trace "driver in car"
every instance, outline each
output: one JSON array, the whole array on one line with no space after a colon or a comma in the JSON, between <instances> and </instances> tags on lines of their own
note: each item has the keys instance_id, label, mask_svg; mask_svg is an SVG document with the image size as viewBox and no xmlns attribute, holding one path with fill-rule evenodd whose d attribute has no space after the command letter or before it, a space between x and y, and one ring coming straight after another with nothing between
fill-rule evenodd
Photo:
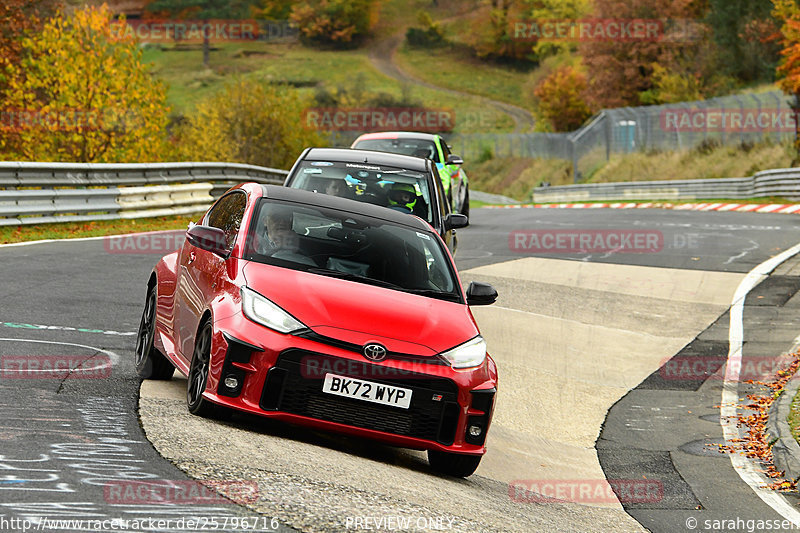
<instances>
[{"instance_id":1,"label":"driver in car","mask_svg":"<svg viewBox=\"0 0 800 533\"><path fill-rule=\"evenodd\" d=\"M335 196L344 197L348 197L348 187L345 181L341 179L330 179L327 184L325 190L326 194Z\"/></svg>"},{"instance_id":2,"label":"driver in car","mask_svg":"<svg viewBox=\"0 0 800 533\"><path fill-rule=\"evenodd\" d=\"M309 265L317 266L313 260L300 252L300 240L299 236L293 229L293 220L294 216L292 212L280 209L272 209L267 216L265 226L267 239L262 247L261 253L276 258Z\"/></svg>"},{"instance_id":3,"label":"driver in car","mask_svg":"<svg viewBox=\"0 0 800 533\"><path fill-rule=\"evenodd\" d=\"M413 213L414 207L417 201L417 194L414 186L410 184L397 182L392 184L391 188L388 194L389 207L394 210L409 214Z\"/></svg>"}]
</instances>

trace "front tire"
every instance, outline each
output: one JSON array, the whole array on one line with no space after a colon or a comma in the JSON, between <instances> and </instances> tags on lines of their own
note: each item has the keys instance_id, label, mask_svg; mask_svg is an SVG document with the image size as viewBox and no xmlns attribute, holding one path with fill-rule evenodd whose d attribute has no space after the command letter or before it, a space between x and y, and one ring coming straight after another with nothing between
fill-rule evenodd
<instances>
[{"instance_id":1,"label":"front tire","mask_svg":"<svg viewBox=\"0 0 800 533\"><path fill-rule=\"evenodd\" d=\"M135 368L138 375L143 379L168 380L172 377L175 369L171 362L158 350L154 346L154 341L156 326L156 305L157 301L156 286L149 289L137 336L135 355Z\"/></svg>"},{"instance_id":2,"label":"front tire","mask_svg":"<svg viewBox=\"0 0 800 533\"><path fill-rule=\"evenodd\" d=\"M469 188L467 187L462 205L461 212L465 216L469 217L470 207L469 192Z\"/></svg>"},{"instance_id":3,"label":"front tire","mask_svg":"<svg viewBox=\"0 0 800 533\"><path fill-rule=\"evenodd\" d=\"M205 399L202 395L206 388L210 363L211 344L213 332L213 327L210 321L206 321L195 339L195 346L188 376L187 393L187 403L188 411L194 415L207 418L218 417L222 410L215 404Z\"/></svg>"},{"instance_id":4,"label":"front tire","mask_svg":"<svg viewBox=\"0 0 800 533\"><path fill-rule=\"evenodd\" d=\"M467 477L473 474L479 466L482 456L478 455L471 455L443 452L435 450L428 450L428 455L429 463L432 469L440 473L455 477Z\"/></svg>"}]
</instances>

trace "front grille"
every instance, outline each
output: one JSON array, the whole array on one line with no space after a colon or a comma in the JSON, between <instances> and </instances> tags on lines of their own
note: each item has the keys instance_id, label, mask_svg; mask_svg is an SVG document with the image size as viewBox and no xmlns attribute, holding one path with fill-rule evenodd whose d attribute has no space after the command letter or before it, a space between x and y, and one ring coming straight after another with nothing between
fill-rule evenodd
<instances>
[{"instance_id":1,"label":"front grille","mask_svg":"<svg viewBox=\"0 0 800 533\"><path fill-rule=\"evenodd\" d=\"M261 399L261 408L265 410L276 410L327 421L400 435L436 441L449 446L454 442L460 409L457 400L458 387L449 379L414 373L406 373L401 377L388 379L375 379L368 376L382 375L379 365L356 362L355 367L352 361L299 350L290 350L280 355L276 364L268 373ZM408 388L413 391L410 407L406 409L322 393L324 374L319 371L319 363L324 368L337 369L337 362L357 369L356 375L333 371L334 373L380 383Z\"/></svg>"}]
</instances>

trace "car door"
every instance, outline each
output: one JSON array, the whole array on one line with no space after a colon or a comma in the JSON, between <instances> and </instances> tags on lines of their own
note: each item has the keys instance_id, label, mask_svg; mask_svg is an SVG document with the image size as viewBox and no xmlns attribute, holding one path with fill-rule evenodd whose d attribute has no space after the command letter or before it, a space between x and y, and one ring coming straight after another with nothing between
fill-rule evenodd
<instances>
[{"instance_id":1,"label":"car door","mask_svg":"<svg viewBox=\"0 0 800 533\"><path fill-rule=\"evenodd\" d=\"M189 365L192 356L195 335L198 329L201 317L227 279L226 259L215 254L192 245L187 240L180 252L178 270L178 285L176 293L176 333L180 355ZM228 250L232 249L246 210L247 196L244 191L238 190L229 193L219 199L202 220L202 224L218 228L224 231Z\"/></svg>"}]
</instances>

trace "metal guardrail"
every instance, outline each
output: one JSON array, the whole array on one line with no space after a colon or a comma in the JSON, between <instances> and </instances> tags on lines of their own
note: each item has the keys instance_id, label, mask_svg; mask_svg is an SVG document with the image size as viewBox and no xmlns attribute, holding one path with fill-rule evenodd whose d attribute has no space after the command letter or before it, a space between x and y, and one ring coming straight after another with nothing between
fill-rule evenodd
<instances>
[{"instance_id":1,"label":"metal guardrail","mask_svg":"<svg viewBox=\"0 0 800 533\"><path fill-rule=\"evenodd\" d=\"M540 187L533 189L532 201L536 203L559 202L645 200L740 199L770 197L782 197L793 201L800 200L800 169L778 169L759 172L748 178L728 178L693 180L673 180L606 183Z\"/></svg>"},{"instance_id":2,"label":"metal guardrail","mask_svg":"<svg viewBox=\"0 0 800 533\"><path fill-rule=\"evenodd\" d=\"M236 183L247 181L282 184L289 171L241 164L207 163L102 164L0 162L0 226L192 214L204 211L219 196ZM671 180L570 185L535 188L532 193L532 200L537 203L558 202L632 200L656 200L741 199L775 196L800 201L800 169L778 169L759 172L750 178L731 178L696 180Z\"/></svg>"},{"instance_id":3,"label":"metal guardrail","mask_svg":"<svg viewBox=\"0 0 800 533\"><path fill-rule=\"evenodd\" d=\"M0 226L115 219L190 214L204 211L214 200L236 183L247 181L282 184L289 171L249 165L225 163L84 164L80 163L50 163L0 162Z\"/></svg>"}]
</instances>

